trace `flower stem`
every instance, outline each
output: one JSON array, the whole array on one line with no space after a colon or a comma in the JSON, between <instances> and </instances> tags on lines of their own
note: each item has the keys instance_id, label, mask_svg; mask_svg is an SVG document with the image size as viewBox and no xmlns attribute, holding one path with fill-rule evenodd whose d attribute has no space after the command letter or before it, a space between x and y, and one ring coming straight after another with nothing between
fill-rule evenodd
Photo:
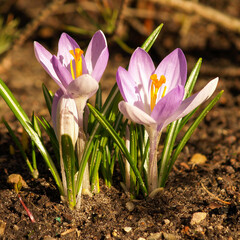
<instances>
[{"instance_id":1,"label":"flower stem","mask_svg":"<svg viewBox=\"0 0 240 240\"><path fill-rule=\"evenodd\" d=\"M148 189L150 194L154 189L158 188L158 175L157 156L157 152L158 146L160 139L161 135L161 131L160 133L155 129L146 128L147 132L148 132L150 145L149 154L149 160L148 179Z\"/></svg>"},{"instance_id":2,"label":"flower stem","mask_svg":"<svg viewBox=\"0 0 240 240\"><path fill-rule=\"evenodd\" d=\"M86 100L85 100L81 98L76 98L75 100L77 108L78 114L78 118L79 132L77 144L78 161L79 167L81 164L79 163L81 163L86 142L86 136L84 130L84 109L86 105ZM82 188L85 189L90 190L89 173L88 163L84 171L82 183Z\"/></svg>"}]
</instances>

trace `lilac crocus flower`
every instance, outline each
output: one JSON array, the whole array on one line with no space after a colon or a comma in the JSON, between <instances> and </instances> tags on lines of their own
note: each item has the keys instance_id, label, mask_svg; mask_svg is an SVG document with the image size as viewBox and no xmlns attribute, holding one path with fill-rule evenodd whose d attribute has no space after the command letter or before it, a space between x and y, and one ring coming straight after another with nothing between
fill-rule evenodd
<instances>
[{"instance_id":1,"label":"lilac crocus flower","mask_svg":"<svg viewBox=\"0 0 240 240\"><path fill-rule=\"evenodd\" d=\"M85 55L83 53L76 41L67 34L62 32L58 45L58 51L57 56L53 55L37 42L34 42L34 50L37 59L54 81L58 84L60 88L55 95L53 103L52 114L52 118L55 128L56 120L56 116L57 104L60 98L65 94L76 100L79 121L82 122L81 116L87 100L97 91L99 82L107 65L109 54L105 37L103 33L100 30L95 33L90 42Z\"/></svg>"},{"instance_id":2,"label":"lilac crocus flower","mask_svg":"<svg viewBox=\"0 0 240 240\"><path fill-rule=\"evenodd\" d=\"M119 109L125 117L136 123L144 125L148 133L150 142L150 148L148 178L149 187L148 187L150 192L157 188L158 183L157 160L157 146L158 146L162 129L172 122L183 117L193 110L212 95L216 88L218 81L218 77L211 81L199 92L184 100L185 89L184 88L187 76L187 65L185 57L181 49L177 49L164 58L156 69L150 56L142 48L137 48L132 55L130 61L128 71L121 67L118 68L117 75L116 77L118 86L124 100L119 103Z\"/></svg>"},{"instance_id":3,"label":"lilac crocus flower","mask_svg":"<svg viewBox=\"0 0 240 240\"><path fill-rule=\"evenodd\" d=\"M87 100L93 95L95 94L99 86L98 84L104 72L107 65L109 54L106 39L102 31L97 31L92 38L87 48L85 56L76 41L67 34L63 32L59 40L57 55L53 55L37 42L34 42L34 50L37 59L46 71L59 86L60 88L55 94L52 106L52 119L54 128L60 144L60 152L61 154L61 136L65 134L69 135L71 137L74 147L77 141L78 158L79 164L81 160L86 138L83 127L83 115ZM65 196L67 193L67 187L64 167L62 158L60 154L60 159L62 174L62 179L65 192ZM84 173L83 188L85 188L84 185L89 187L88 169L86 168ZM78 194L78 198L81 190Z\"/></svg>"}]
</instances>

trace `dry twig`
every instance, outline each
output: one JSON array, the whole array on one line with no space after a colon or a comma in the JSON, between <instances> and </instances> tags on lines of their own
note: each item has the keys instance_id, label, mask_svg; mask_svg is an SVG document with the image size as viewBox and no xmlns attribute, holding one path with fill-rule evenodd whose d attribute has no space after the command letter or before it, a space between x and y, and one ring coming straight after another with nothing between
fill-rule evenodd
<instances>
[{"instance_id":1,"label":"dry twig","mask_svg":"<svg viewBox=\"0 0 240 240\"><path fill-rule=\"evenodd\" d=\"M222 13L210 7L205 6L197 2L180 0L146 0L157 4L165 5L170 7L175 8L190 14L196 14L207 20L216 24L222 27L237 33L240 33L240 20L231 16Z\"/></svg>"},{"instance_id":2,"label":"dry twig","mask_svg":"<svg viewBox=\"0 0 240 240\"><path fill-rule=\"evenodd\" d=\"M216 196L212 193L204 186L202 182L201 181L201 185L204 190L212 197L216 200L219 201L224 204L230 205L231 203L232 202L228 202L223 200Z\"/></svg>"}]
</instances>

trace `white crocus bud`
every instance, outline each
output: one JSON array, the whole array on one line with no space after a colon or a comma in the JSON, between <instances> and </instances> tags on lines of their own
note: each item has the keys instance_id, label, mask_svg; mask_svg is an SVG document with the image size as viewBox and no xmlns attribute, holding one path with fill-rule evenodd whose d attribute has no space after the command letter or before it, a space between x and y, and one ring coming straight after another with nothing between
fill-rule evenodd
<instances>
[{"instance_id":1,"label":"white crocus bud","mask_svg":"<svg viewBox=\"0 0 240 240\"><path fill-rule=\"evenodd\" d=\"M57 137L59 141L60 155L60 163L62 178L65 196L67 196L67 186L66 177L63 160L62 155L62 151L61 136L64 135L68 135L72 140L73 146L75 147L78 137L79 130L78 121L78 117L76 105L75 100L66 95L63 95L60 99L58 103L57 110L57 117L56 121L57 133Z\"/></svg>"},{"instance_id":2,"label":"white crocus bud","mask_svg":"<svg viewBox=\"0 0 240 240\"><path fill-rule=\"evenodd\" d=\"M59 101L58 103L57 112L57 136L59 141L61 139L62 134L68 135L72 138L73 146L75 145L78 137L78 132L79 128L78 123L78 117L76 105L75 101L71 98L66 95L63 95Z\"/></svg>"}]
</instances>

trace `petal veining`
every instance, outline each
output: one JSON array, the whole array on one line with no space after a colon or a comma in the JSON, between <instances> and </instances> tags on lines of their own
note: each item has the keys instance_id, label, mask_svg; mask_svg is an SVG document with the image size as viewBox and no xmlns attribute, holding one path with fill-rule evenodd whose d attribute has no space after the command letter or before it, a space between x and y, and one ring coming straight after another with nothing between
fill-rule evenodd
<instances>
[{"instance_id":1,"label":"petal veining","mask_svg":"<svg viewBox=\"0 0 240 240\"><path fill-rule=\"evenodd\" d=\"M57 56L61 63L67 68L70 63L70 62L73 58L71 54L70 53L71 50L76 50L74 49L80 48L76 41L71 37L67 34L66 33L62 33L60 39L59 38L58 48L58 52Z\"/></svg>"},{"instance_id":2,"label":"petal veining","mask_svg":"<svg viewBox=\"0 0 240 240\"><path fill-rule=\"evenodd\" d=\"M85 58L86 63L89 74L99 82L107 65L109 54L107 46L107 42L105 37L103 33L100 30L96 32L92 38L86 51Z\"/></svg>"},{"instance_id":3,"label":"petal veining","mask_svg":"<svg viewBox=\"0 0 240 240\"><path fill-rule=\"evenodd\" d=\"M188 98L183 101L175 113L164 123L164 127L166 126L173 121L174 121L183 117L189 113L205 101L211 97L217 86L219 78L216 78L212 80L202 89L202 90L197 93L194 94Z\"/></svg>"},{"instance_id":4,"label":"petal veining","mask_svg":"<svg viewBox=\"0 0 240 240\"><path fill-rule=\"evenodd\" d=\"M151 76L155 69L153 62L151 58L147 52L140 48L137 48L132 55L130 61L128 71L138 86L139 91L141 95L141 97L144 103L149 105L150 107L149 88L150 76Z\"/></svg>"},{"instance_id":5,"label":"petal veining","mask_svg":"<svg viewBox=\"0 0 240 240\"><path fill-rule=\"evenodd\" d=\"M186 86L185 85L185 84L187 76L187 64L185 56L181 49L177 48L163 59L160 63L156 69L155 73L158 76L164 75L166 79L167 92L171 91L174 88L178 85Z\"/></svg>"},{"instance_id":6,"label":"petal veining","mask_svg":"<svg viewBox=\"0 0 240 240\"><path fill-rule=\"evenodd\" d=\"M61 82L56 73L52 65L51 60L53 56L50 52L45 49L42 45L37 42L34 42L34 49L35 55L38 61L49 75L59 84L57 85L61 84Z\"/></svg>"}]
</instances>

